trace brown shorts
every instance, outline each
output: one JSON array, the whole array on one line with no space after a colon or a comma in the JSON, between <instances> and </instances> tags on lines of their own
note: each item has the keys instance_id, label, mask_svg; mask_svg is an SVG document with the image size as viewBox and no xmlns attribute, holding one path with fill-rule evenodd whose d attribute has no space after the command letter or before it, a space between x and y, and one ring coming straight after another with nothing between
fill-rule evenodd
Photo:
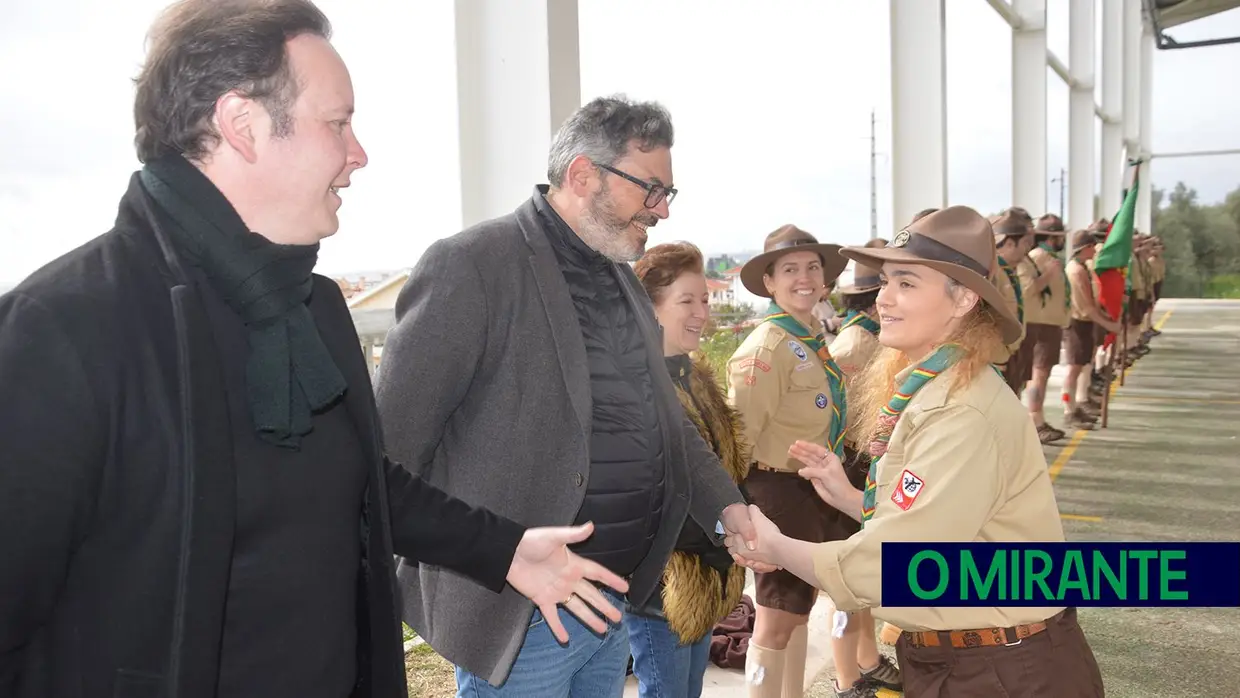
<instances>
[{"instance_id":1,"label":"brown shorts","mask_svg":"<svg viewBox=\"0 0 1240 698\"><path fill-rule=\"evenodd\" d=\"M1128 307L1128 314L1127 318L1129 326L1135 326L1141 324L1146 313L1147 307L1147 302L1143 299L1132 298L1129 302Z\"/></svg>"},{"instance_id":2,"label":"brown shorts","mask_svg":"<svg viewBox=\"0 0 1240 698\"><path fill-rule=\"evenodd\" d=\"M1063 339L1063 328L1056 325L1044 324L1030 324L1027 331L1034 337L1033 342L1031 368L1045 372L1049 372L1059 363Z\"/></svg>"},{"instance_id":3,"label":"brown shorts","mask_svg":"<svg viewBox=\"0 0 1240 698\"><path fill-rule=\"evenodd\" d=\"M1096 337L1097 325L1091 321L1085 320L1072 319L1065 334L1066 342L1066 361L1069 366L1083 366L1092 364L1094 352L1097 346Z\"/></svg>"},{"instance_id":4,"label":"brown shorts","mask_svg":"<svg viewBox=\"0 0 1240 698\"><path fill-rule=\"evenodd\" d=\"M1161 290L1163 285L1163 281L1158 281L1153 284L1153 298L1155 302L1162 297Z\"/></svg>"},{"instance_id":5,"label":"brown shorts","mask_svg":"<svg viewBox=\"0 0 1240 698\"><path fill-rule=\"evenodd\" d=\"M1105 694L1098 664L1078 623L1075 609L1070 608L1048 620L1046 630L1023 639L1011 646L983 646L958 649L945 642L936 647L913 647L904 633L896 644L898 663L902 672L905 698L954 698L958 696L1008 696L1012 698L1101 698Z\"/></svg>"},{"instance_id":6,"label":"brown shorts","mask_svg":"<svg viewBox=\"0 0 1240 698\"><path fill-rule=\"evenodd\" d=\"M744 482L750 499L788 537L815 543L846 539L856 531L856 526L845 525L853 520L827 504L818 496L811 483L794 473L772 472L758 469L755 465ZM800 615L809 615L819 591L785 569L772 573L755 574L755 603L761 606Z\"/></svg>"}]
</instances>

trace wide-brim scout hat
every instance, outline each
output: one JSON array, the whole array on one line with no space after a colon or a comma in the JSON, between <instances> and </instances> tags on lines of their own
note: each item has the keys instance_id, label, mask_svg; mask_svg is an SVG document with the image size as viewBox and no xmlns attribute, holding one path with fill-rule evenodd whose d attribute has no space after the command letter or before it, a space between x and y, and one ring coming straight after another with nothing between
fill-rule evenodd
<instances>
[{"instance_id":1,"label":"wide-brim scout hat","mask_svg":"<svg viewBox=\"0 0 1240 698\"><path fill-rule=\"evenodd\" d=\"M1046 213L1037 220L1034 230L1035 234L1056 237L1066 237L1067 233L1062 220L1058 215L1051 213Z\"/></svg>"},{"instance_id":2,"label":"wide-brim scout hat","mask_svg":"<svg viewBox=\"0 0 1240 698\"><path fill-rule=\"evenodd\" d=\"M1074 255L1086 248L1091 247L1101 241L1097 232L1087 229L1074 231L1071 238L1071 254Z\"/></svg>"},{"instance_id":3,"label":"wide-brim scout hat","mask_svg":"<svg viewBox=\"0 0 1240 698\"><path fill-rule=\"evenodd\" d=\"M971 207L953 206L931 214L901 230L885 248L847 247L840 254L863 264L880 267L886 262L922 265L938 271L978 294L998 314L1003 344L1011 344L1019 340L1023 330L1020 320L1008 307L1000 291L989 279L996 259L995 232L988 220Z\"/></svg>"},{"instance_id":4,"label":"wide-brim scout hat","mask_svg":"<svg viewBox=\"0 0 1240 698\"><path fill-rule=\"evenodd\" d=\"M1033 233L1033 221L1027 212L1019 208L1011 208L987 220L993 230L992 237L1022 237Z\"/></svg>"},{"instance_id":5,"label":"wide-brim scout hat","mask_svg":"<svg viewBox=\"0 0 1240 698\"><path fill-rule=\"evenodd\" d=\"M878 290L881 286L879 269L861 262L855 262L852 283L839 287L837 292L842 295L858 295ZM868 241L863 247L867 249L883 248L887 246L888 241L879 238Z\"/></svg>"},{"instance_id":6,"label":"wide-brim scout hat","mask_svg":"<svg viewBox=\"0 0 1240 698\"><path fill-rule=\"evenodd\" d=\"M840 275L847 265L847 260L839 255L841 246L833 244L819 243L813 235L788 223L769 234L765 240L763 253L752 258L743 265L740 274L741 281L745 288L756 296L767 298L771 297L763 282L763 277L767 270L778 258L793 252L815 252L822 258L824 283L829 284Z\"/></svg>"}]
</instances>

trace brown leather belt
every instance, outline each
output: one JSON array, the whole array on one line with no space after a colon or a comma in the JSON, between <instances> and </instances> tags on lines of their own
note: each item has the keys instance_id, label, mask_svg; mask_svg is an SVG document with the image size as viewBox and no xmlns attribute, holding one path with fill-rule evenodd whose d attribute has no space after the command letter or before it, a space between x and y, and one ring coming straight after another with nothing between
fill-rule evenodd
<instances>
[{"instance_id":1,"label":"brown leather belt","mask_svg":"<svg viewBox=\"0 0 1240 698\"><path fill-rule=\"evenodd\" d=\"M760 462L751 462L751 468L763 471L770 472L794 475L798 474L790 470L773 467Z\"/></svg>"},{"instance_id":2,"label":"brown leather belt","mask_svg":"<svg viewBox=\"0 0 1240 698\"><path fill-rule=\"evenodd\" d=\"M949 646L959 649L994 646L1007 646L1019 644L1024 639L1038 634L1046 630L1052 618L1046 621L1005 628L993 628L959 631L923 631L919 632L905 631L903 635L909 645L915 648Z\"/></svg>"}]
</instances>

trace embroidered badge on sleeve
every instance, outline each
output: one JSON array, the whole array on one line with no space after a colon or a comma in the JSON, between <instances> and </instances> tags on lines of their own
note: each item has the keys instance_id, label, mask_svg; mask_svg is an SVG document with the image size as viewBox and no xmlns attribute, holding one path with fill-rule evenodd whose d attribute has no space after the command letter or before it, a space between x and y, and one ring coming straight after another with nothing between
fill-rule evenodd
<instances>
[{"instance_id":1,"label":"embroidered badge on sleeve","mask_svg":"<svg viewBox=\"0 0 1240 698\"><path fill-rule=\"evenodd\" d=\"M905 512L911 507L924 488L924 481L906 468L902 473L897 487L893 490L891 500Z\"/></svg>"}]
</instances>

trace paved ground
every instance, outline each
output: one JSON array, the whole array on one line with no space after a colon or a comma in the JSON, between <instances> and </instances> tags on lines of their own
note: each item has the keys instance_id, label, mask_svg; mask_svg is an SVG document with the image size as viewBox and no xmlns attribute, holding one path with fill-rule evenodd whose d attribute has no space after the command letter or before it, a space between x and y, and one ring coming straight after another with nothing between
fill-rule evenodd
<instances>
[{"instance_id":1,"label":"paved ground","mask_svg":"<svg viewBox=\"0 0 1240 698\"><path fill-rule=\"evenodd\" d=\"M1113 395L1108 429L1074 433L1061 444L1045 451L1070 540L1237 540L1240 536L1240 365L1240 302L1167 300L1160 303L1154 318L1162 323L1163 334L1153 340L1151 353L1136 363ZM1081 620L1100 665L1109 698L1144 698L1234 695L1240 682L1240 609L1081 609ZM825 613L812 623L809 675L815 677L807 694L812 698L830 698L833 671L825 643ZM704 695L713 698L746 696L741 672L709 668ZM1048 419L1062 427L1058 403L1048 400ZM1056 371L1048 394L1057 398L1063 373ZM626 695L637 695L632 682Z\"/></svg>"}]
</instances>

